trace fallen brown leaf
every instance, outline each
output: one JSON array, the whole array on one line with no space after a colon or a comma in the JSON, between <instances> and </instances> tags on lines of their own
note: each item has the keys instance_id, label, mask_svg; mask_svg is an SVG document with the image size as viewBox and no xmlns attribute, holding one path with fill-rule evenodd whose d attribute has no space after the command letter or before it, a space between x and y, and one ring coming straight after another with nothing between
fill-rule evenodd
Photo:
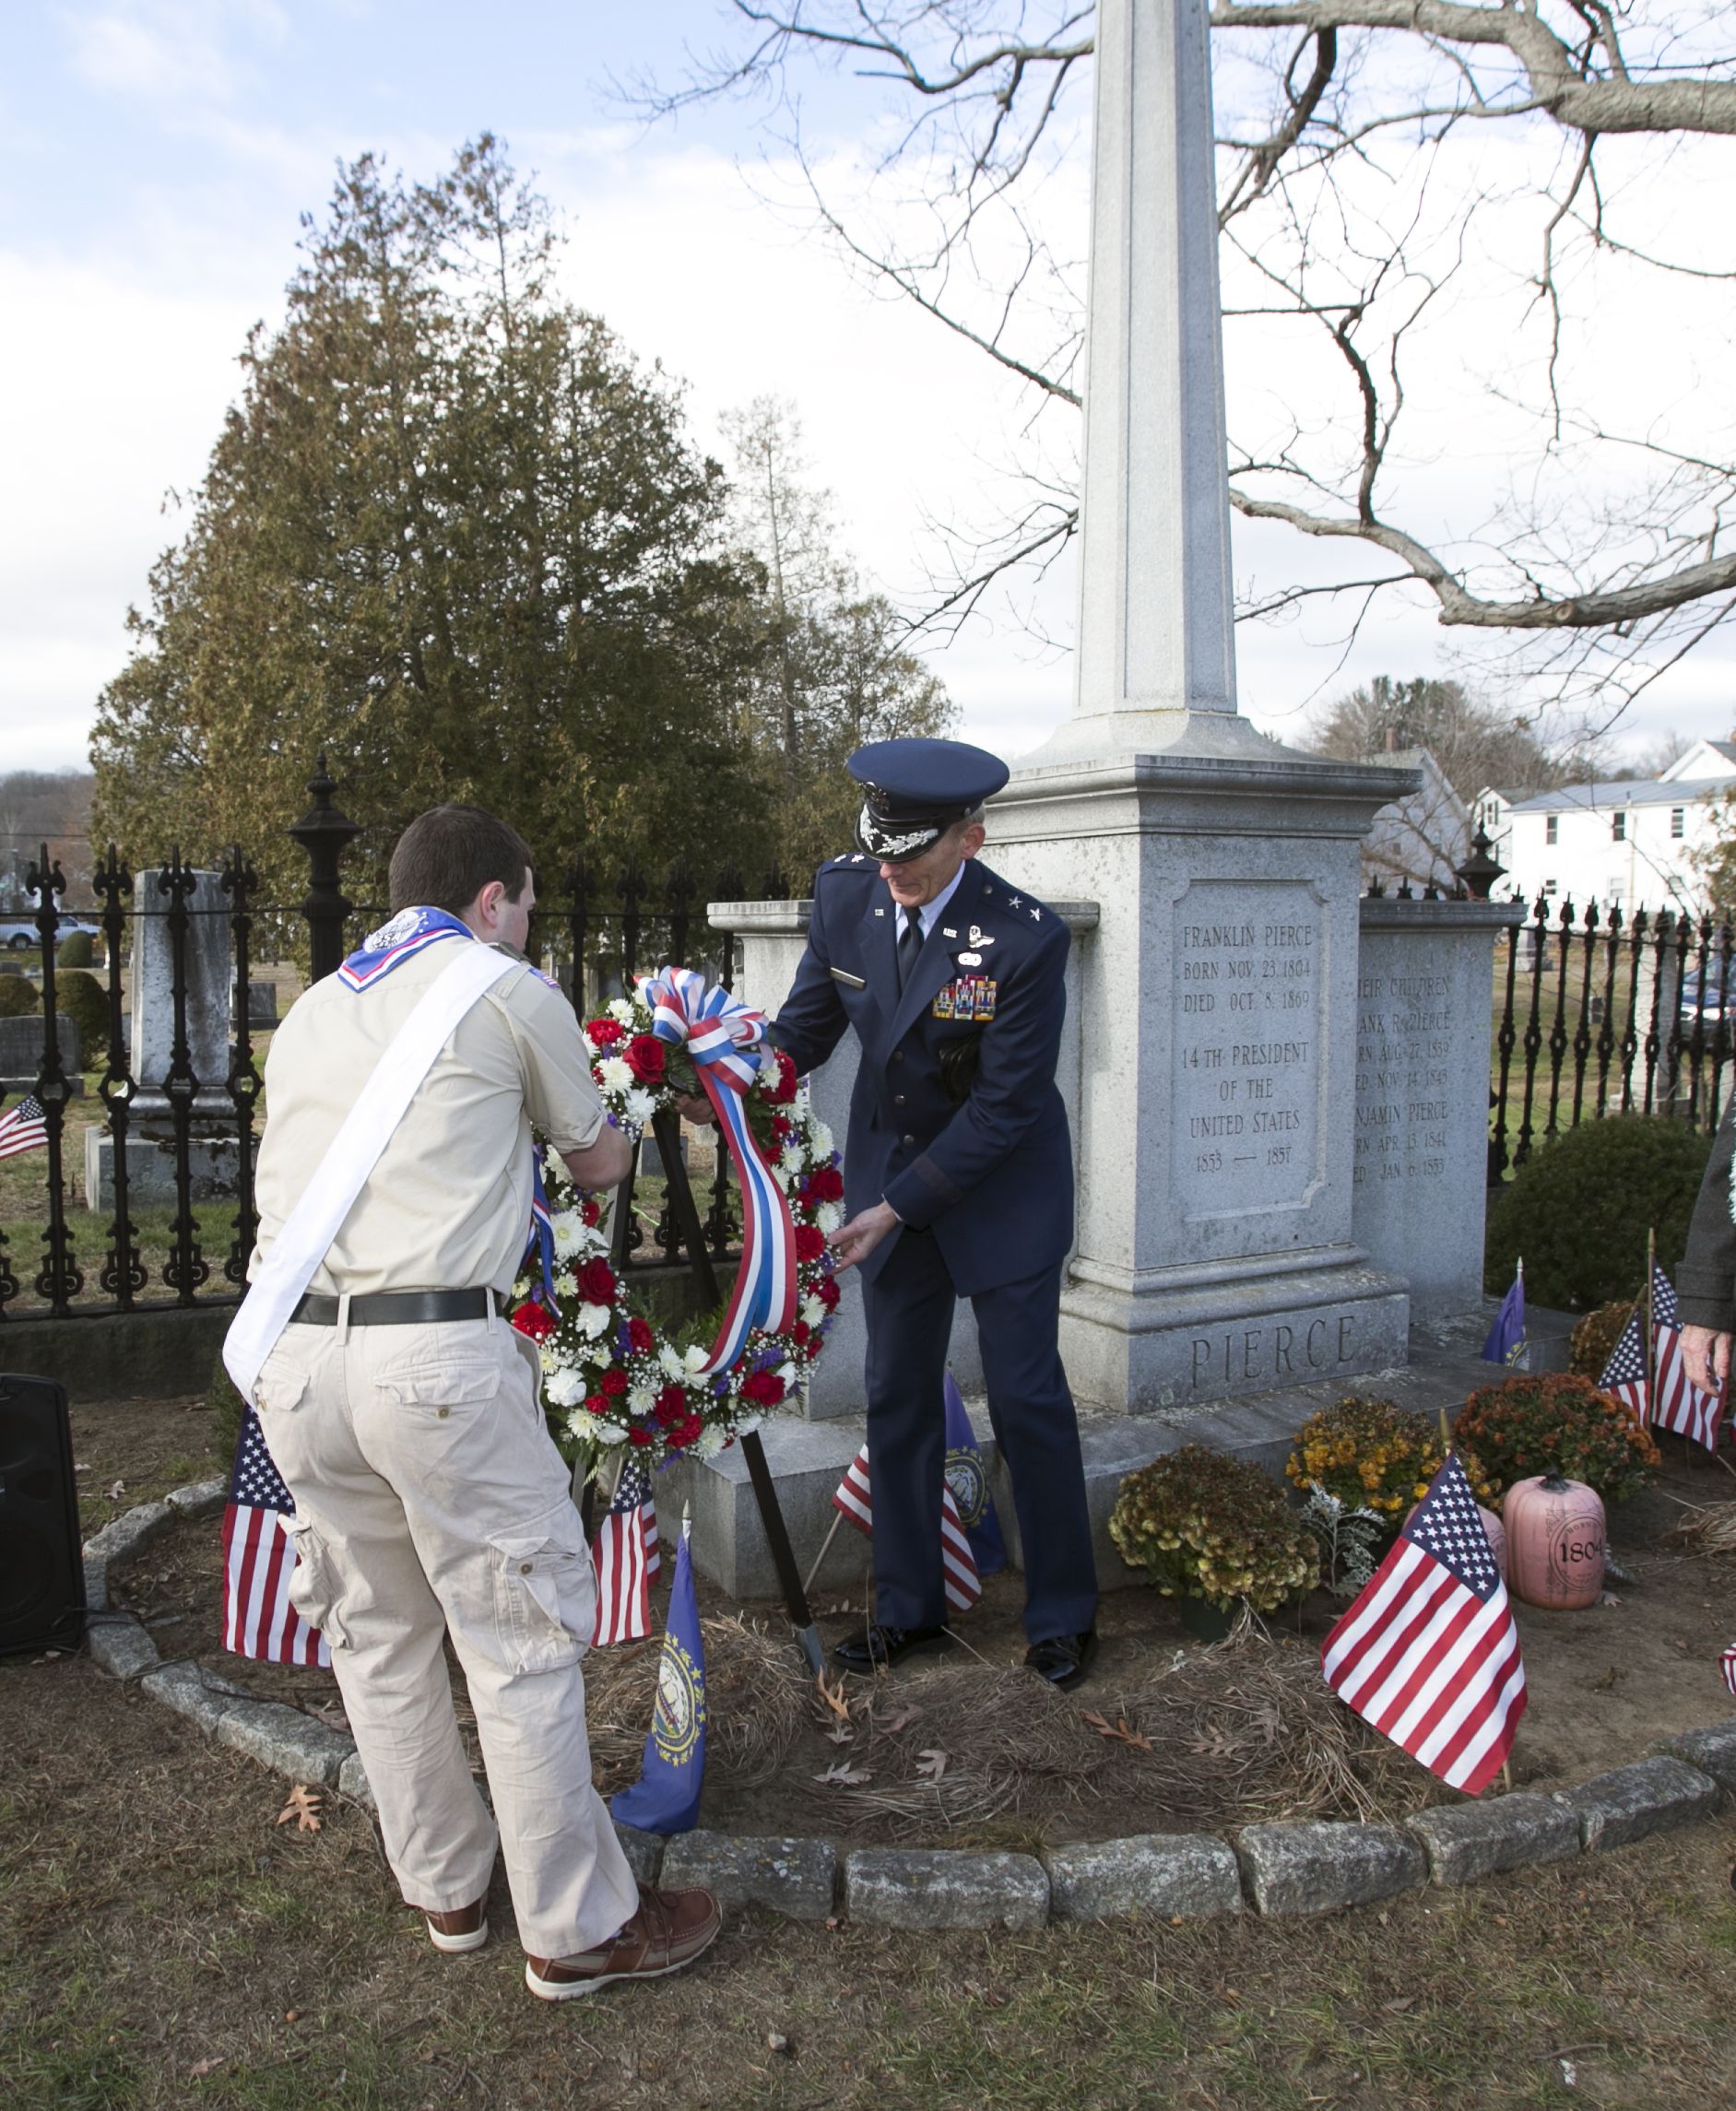
<instances>
[{"instance_id":1,"label":"fallen brown leaf","mask_svg":"<svg viewBox=\"0 0 1736 2111\"><path fill-rule=\"evenodd\" d=\"M892 1734L902 1731L921 1716L924 1711L918 1704L905 1703L883 1722L875 1725L880 1734Z\"/></svg>"},{"instance_id":2,"label":"fallen brown leaf","mask_svg":"<svg viewBox=\"0 0 1736 2111\"><path fill-rule=\"evenodd\" d=\"M320 1832L322 1823L319 1814L323 1799L320 1793L298 1783L293 1788L284 1807L274 1822L279 1827L294 1818L298 1832Z\"/></svg>"},{"instance_id":3,"label":"fallen brown leaf","mask_svg":"<svg viewBox=\"0 0 1736 2111\"><path fill-rule=\"evenodd\" d=\"M1124 1716L1118 1717L1116 1724L1111 1725L1104 1716L1093 1711L1081 1711L1082 1719L1102 1737L1141 1751L1151 1751L1154 1749L1149 1738L1132 1729Z\"/></svg>"},{"instance_id":4,"label":"fallen brown leaf","mask_svg":"<svg viewBox=\"0 0 1736 2111\"><path fill-rule=\"evenodd\" d=\"M824 1772L812 1777L821 1784L841 1786L857 1786L868 1782L873 1777L868 1770L851 1767L847 1761L840 1761Z\"/></svg>"},{"instance_id":5,"label":"fallen brown leaf","mask_svg":"<svg viewBox=\"0 0 1736 2111\"><path fill-rule=\"evenodd\" d=\"M822 1672L816 1674L815 1684L820 1696L826 1706L842 1723L848 1724L850 1720L850 1708L846 1699L844 1676L840 1675L834 1685L829 1685Z\"/></svg>"},{"instance_id":6,"label":"fallen brown leaf","mask_svg":"<svg viewBox=\"0 0 1736 2111\"><path fill-rule=\"evenodd\" d=\"M915 1773L933 1781L938 1781L944 1775L949 1761L949 1754L941 1749L931 1749L919 1753Z\"/></svg>"}]
</instances>

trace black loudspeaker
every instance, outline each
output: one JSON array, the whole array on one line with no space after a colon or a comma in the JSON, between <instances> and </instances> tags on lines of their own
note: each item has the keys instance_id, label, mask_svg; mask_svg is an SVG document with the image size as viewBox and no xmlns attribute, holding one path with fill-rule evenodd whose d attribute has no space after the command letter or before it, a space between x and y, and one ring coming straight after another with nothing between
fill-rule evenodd
<instances>
[{"instance_id":1,"label":"black loudspeaker","mask_svg":"<svg viewBox=\"0 0 1736 2111\"><path fill-rule=\"evenodd\" d=\"M66 1395L61 1385L42 1377L0 1374L0 1654L44 1648L70 1649L77 1645L85 1617L83 1567Z\"/></svg>"}]
</instances>

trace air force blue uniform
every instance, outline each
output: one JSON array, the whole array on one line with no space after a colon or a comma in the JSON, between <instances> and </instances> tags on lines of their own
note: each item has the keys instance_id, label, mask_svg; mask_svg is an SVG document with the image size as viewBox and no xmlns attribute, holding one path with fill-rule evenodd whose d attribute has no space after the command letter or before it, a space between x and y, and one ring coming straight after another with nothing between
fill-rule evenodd
<instances>
[{"instance_id":1,"label":"air force blue uniform","mask_svg":"<svg viewBox=\"0 0 1736 2111\"><path fill-rule=\"evenodd\" d=\"M1025 1568L1028 1639L1082 1634L1093 1626L1096 1585L1076 1418L1057 1344L1060 1269L1073 1235L1073 1189L1069 1128L1054 1077L1064 1012L1065 925L1044 904L971 859L900 989L896 952L900 914L872 856L857 852L832 861L817 876L808 947L772 1035L804 1074L821 1067L850 1028L862 1046L845 1145L846 1209L851 1216L884 1199L903 1221L861 1265L868 1339L867 1380L878 1621L901 1628L939 1627L946 1619L940 1553L945 1363L956 1297L973 1300L994 1431L1011 1478ZM974 1067L956 1067L961 1043L973 1043Z\"/></svg>"}]
</instances>

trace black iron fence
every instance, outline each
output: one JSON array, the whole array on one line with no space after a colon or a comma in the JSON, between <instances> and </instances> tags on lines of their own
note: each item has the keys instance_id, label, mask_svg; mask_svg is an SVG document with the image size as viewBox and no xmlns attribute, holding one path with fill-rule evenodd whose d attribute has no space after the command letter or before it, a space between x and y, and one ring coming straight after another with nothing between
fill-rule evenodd
<instances>
[{"instance_id":1,"label":"black iron fence","mask_svg":"<svg viewBox=\"0 0 1736 2111\"><path fill-rule=\"evenodd\" d=\"M253 1173L263 1120L261 1062L269 1026L255 1024L251 997L262 939L272 961L305 947L313 980L331 972L384 912L346 900L340 886L341 852L359 831L337 809L322 758L312 811L289 831L310 855L310 893L297 905L262 903L255 869L239 846L225 856L215 886L172 850L167 862L136 876L111 845L93 876L103 960L92 968L102 997L100 1032L87 991L77 1067L67 1062L68 971L57 956L68 929L88 929L91 917L66 910L65 873L44 848L25 877L40 959L40 1006L6 1021L14 1039L30 1038L35 1053L27 1071L7 1080L8 1094L33 1093L43 1113L43 1147L0 1162L0 1324L238 1303L257 1228ZM708 928L705 902L744 898L743 875L725 868L705 884L682 860L660 873L633 865L607 872L581 856L544 895L532 921L529 954L560 981L582 1019L664 961L694 966L728 987L738 967L734 936ZM636 1163L615 1215L616 1258L625 1267L676 1268L691 1244L669 1183ZM223 920L228 969L221 1025L214 1036L195 986L200 921ZM722 1150L702 1205L703 1242L713 1256L727 1257L739 1237L739 1215ZM161 919L150 943L160 970L151 999L159 1007L155 1062L135 1031L133 956L148 919ZM105 1167L102 1208L78 1155ZM774 870L759 890L767 898L788 899L788 884Z\"/></svg>"},{"instance_id":2,"label":"black iron fence","mask_svg":"<svg viewBox=\"0 0 1736 2111\"><path fill-rule=\"evenodd\" d=\"M1731 1000L1736 991L1730 927L1678 912L1622 911L1539 899L1528 921L1500 934L1496 944L1489 1175L1492 1185L1526 1162L1537 1144L1587 1120L1628 1111L1664 1115L1708 1131L1717 1126L1729 1091L1733 1051Z\"/></svg>"}]
</instances>

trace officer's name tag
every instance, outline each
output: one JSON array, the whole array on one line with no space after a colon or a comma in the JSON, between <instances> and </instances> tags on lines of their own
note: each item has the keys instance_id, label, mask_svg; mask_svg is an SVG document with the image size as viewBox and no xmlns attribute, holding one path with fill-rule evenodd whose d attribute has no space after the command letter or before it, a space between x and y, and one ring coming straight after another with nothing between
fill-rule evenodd
<instances>
[{"instance_id":1,"label":"officer's name tag","mask_svg":"<svg viewBox=\"0 0 1736 2111\"><path fill-rule=\"evenodd\" d=\"M944 1020L975 1022L990 1021L995 1018L998 986L996 980L979 975L961 976L941 989L931 1006L931 1017Z\"/></svg>"},{"instance_id":2,"label":"officer's name tag","mask_svg":"<svg viewBox=\"0 0 1736 2111\"><path fill-rule=\"evenodd\" d=\"M856 989L865 989L868 985L865 978L835 967L830 967L829 973L833 979L850 987Z\"/></svg>"}]
</instances>

